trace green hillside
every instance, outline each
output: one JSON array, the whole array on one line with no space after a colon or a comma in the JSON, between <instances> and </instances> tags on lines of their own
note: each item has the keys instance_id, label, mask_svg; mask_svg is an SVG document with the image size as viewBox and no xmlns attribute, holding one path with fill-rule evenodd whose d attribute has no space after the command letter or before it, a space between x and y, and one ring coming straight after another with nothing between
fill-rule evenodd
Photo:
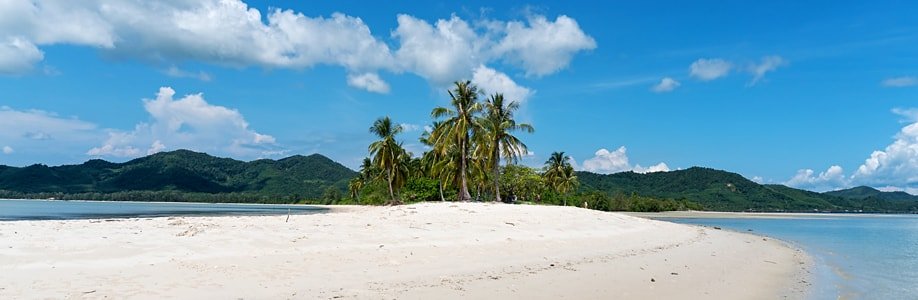
<instances>
[{"instance_id":1,"label":"green hillside","mask_svg":"<svg viewBox=\"0 0 918 300\"><path fill-rule=\"evenodd\" d=\"M577 172L582 192L597 191L612 195L621 194L634 194L643 196L679 200L685 200L701 204L706 210L727 211L791 211L795 212L822 211L911 212L918 211L918 203L915 199L907 200L893 200L874 197L855 199L840 197L830 193L819 193L796 189L781 185L761 185L734 173L707 168L694 167L683 170L642 174L630 172L625 172L605 175L586 172Z\"/></svg>"},{"instance_id":2,"label":"green hillside","mask_svg":"<svg viewBox=\"0 0 918 300\"><path fill-rule=\"evenodd\" d=\"M337 190L338 195L346 193L347 182L358 173L321 155L294 156L278 160L263 159L247 162L184 150L159 153L122 163L114 163L96 159L81 164L50 167L38 164L20 168L0 165L0 198L42 198L102 200L227 202L253 202L286 203L319 199L330 190ZM587 172L576 172L580 185L579 195L588 200L600 193L616 199L631 195L699 204L706 210L729 211L787 211L802 212L823 211L918 212L918 197L902 192L884 192L868 187L861 187L824 193L817 193L774 184L762 185L749 180L738 174L708 168L694 167L683 170L642 174L627 172L606 175Z\"/></svg>"},{"instance_id":3,"label":"green hillside","mask_svg":"<svg viewBox=\"0 0 918 300\"><path fill-rule=\"evenodd\" d=\"M184 150L163 152L122 163L113 163L101 160L91 160L79 165L69 165L53 167L34 165L22 168L0 166L0 189L7 195L20 194L32 198L36 194L81 194L91 199L116 200L121 199L108 199L111 194L131 192L168 192L172 195L193 194L235 194L235 199L244 201L248 198L278 198L294 200L319 198L329 186L344 192L347 186L347 180L356 176L355 172L319 154L307 156L294 156L278 160L265 159L247 162ZM178 201L184 199L164 199Z\"/></svg>"}]
</instances>

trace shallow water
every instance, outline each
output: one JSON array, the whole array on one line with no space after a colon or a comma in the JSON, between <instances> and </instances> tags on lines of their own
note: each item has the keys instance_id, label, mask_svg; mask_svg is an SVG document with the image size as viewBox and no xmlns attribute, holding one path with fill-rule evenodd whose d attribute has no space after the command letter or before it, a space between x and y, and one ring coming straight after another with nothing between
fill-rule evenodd
<instances>
[{"instance_id":1,"label":"shallow water","mask_svg":"<svg viewBox=\"0 0 918 300\"><path fill-rule=\"evenodd\" d=\"M721 228L770 236L792 243L802 248L814 258L815 265L811 299L918 299L918 215L845 215L816 218L756 219L732 218L669 218L661 219L681 223L723 227Z\"/></svg>"},{"instance_id":2,"label":"shallow water","mask_svg":"<svg viewBox=\"0 0 918 300\"><path fill-rule=\"evenodd\" d=\"M19 220L55 220L144 217L183 216L221 215L265 215L293 213L297 214L316 213L327 211L323 208L300 205L239 204L187 203L139 202L38 200L12 200L0 199L0 221Z\"/></svg>"}]
</instances>

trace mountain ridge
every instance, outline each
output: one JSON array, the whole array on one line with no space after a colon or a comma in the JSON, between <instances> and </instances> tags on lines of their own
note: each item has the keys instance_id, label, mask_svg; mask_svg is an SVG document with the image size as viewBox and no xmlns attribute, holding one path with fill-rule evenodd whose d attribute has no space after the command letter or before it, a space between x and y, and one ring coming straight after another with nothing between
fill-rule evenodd
<instances>
[{"instance_id":1,"label":"mountain ridge","mask_svg":"<svg viewBox=\"0 0 918 300\"><path fill-rule=\"evenodd\" d=\"M247 161L212 156L208 154L185 149L158 153L120 163L91 159L81 164L54 166L35 164L23 167L0 166L0 197L56 198L95 200L244 202L293 202L318 199L329 190L337 190L337 194L344 194L349 180L357 176L356 172L320 154L296 155L279 159L262 159ZM581 183L578 192L582 194L597 192L612 196L636 195L661 199L683 200L699 204L706 210L732 211L849 212L918 212L918 197L902 192L883 192L867 186L821 193L797 189L777 184L758 184L736 173L704 167L694 167L669 172L599 174L582 171L576 172Z\"/></svg>"},{"instance_id":2,"label":"mountain ridge","mask_svg":"<svg viewBox=\"0 0 918 300\"><path fill-rule=\"evenodd\" d=\"M0 166L0 190L24 193L109 193L129 191L171 191L191 193L250 193L274 196L297 195L308 198L318 198L324 190L331 186L343 191L349 179L356 176L356 172L320 154L314 154L306 156L297 155L277 160L261 159L247 162L228 158L217 157L204 153L187 150L177 150L168 152L162 152L120 163L109 162L101 159L92 159L80 164L55 166L51 167L41 164L20 167Z\"/></svg>"}]
</instances>

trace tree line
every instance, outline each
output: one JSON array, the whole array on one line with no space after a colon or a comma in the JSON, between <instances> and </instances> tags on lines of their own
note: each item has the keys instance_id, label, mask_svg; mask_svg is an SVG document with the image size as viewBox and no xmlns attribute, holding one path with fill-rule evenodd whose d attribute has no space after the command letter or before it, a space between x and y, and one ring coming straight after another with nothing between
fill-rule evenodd
<instances>
[{"instance_id":1,"label":"tree line","mask_svg":"<svg viewBox=\"0 0 918 300\"><path fill-rule=\"evenodd\" d=\"M403 127L387 116L377 119L368 130L378 138L367 147L370 156L364 159L358 176L349 182L350 197L358 202L379 202L378 189L373 186L385 185L388 204L399 204L405 201L442 200L470 201L474 200L543 202L543 197L566 200L579 184L569 158L562 152L552 153L541 172L516 164L528 151L526 144L518 137L518 133L532 133L536 130L529 124L519 122L514 118L520 103L499 93L492 94L481 102L481 91L469 81L457 81L449 92L450 106L432 108L430 115L433 120L419 139L429 150L416 157L407 151L396 137L403 131Z\"/></svg>"}]
</instances>

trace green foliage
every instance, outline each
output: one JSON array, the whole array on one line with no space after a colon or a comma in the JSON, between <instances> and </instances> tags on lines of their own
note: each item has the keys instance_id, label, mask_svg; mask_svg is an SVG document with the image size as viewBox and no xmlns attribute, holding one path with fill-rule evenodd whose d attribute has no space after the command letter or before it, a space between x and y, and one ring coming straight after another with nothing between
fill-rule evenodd
<instances>
[{"instance_id":1,"label":"green foliage","mask_svg":"<svg viewBox=\"0 0 918 300\"><path fill-rule=\"evenodd\" d=\"M401 197L408 203L426 201L439 201L439 194L438 181L434 179L423 177L414 177L410 179L400 193Z\"/></svg>"},{"instance_id":2,"label":"green foliage","mask_svg":"<svg viewBox=\"0 0 918 300\"><path fill-rule=\"evenodd\" d=\"M324 204L333 204L339 202L342 198L342 193L337 187L333 186L328 186L323 193L322 198L321 198L324 202Z\"/></svg>"},{"instance_id":3,"label":"green foliage","mask_svg":"<svg viewBox=\"0 0 918 300\"><path fill-rule=\"evenodd\" d=\"M695 203L709 210L726 211L781 211L802 212L822 211L909 212L918 211L918 201L892 200L870 197L861 199L836 197L831 192L824 194L801 190L779 185L760 185L737 174L708 168L693 167L685 170L642 174L627 172L605 175L583 172L576 172L582 184L581 192L597 191L610 195L637 195L659 199L671 199L676 202ZM664 209L672 208L672 204L660 203L656 206L651 203L638 204L632 209L653 210L658 206Z\"/></svg>"},{"instance_id":4,"label":"green foliage","mask_svg":"<svg viewBox=\"0 0 918 300\"><path fill-rule=\"evenodd\" d=\"M45 198L95 200L170 201L293 203L304 198L318 199L328 187L332 186L345 191L349 179L356 176L355 172L321 155L295 156L275 161L265 159L248 162L216 157L186 150L178 150L170 152L163 152L122 163L113 163L100 160L90 160L83 164L52 167L37 165L22 168L8 167L0 168L0 189L6 197L25 198Z\"/></svg>"},{"instance_id":5,"label":"green foliage","mask_svg":"<svg viewBox=\"0 0 918 300\"><path fill-rule=\"evenodd\" d=\"M500 181L502 196L507 199L518 201L531 202L541 202L542 196L547 189L546 184L542 176L535 171L537 170L524 166L511 164L501 168L501 174Z\"/></svg>"}]
</instances>

